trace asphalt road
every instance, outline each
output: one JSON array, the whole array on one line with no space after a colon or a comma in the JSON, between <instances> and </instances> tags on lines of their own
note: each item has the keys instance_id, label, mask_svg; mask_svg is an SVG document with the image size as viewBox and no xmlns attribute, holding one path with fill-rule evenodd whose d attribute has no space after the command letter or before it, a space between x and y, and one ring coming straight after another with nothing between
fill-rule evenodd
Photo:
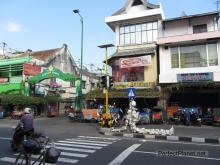
<instances>
[{"instance_id":1,"label":"asphalt road","mask_svg":"<svg viewBox=\"0 0 220 165\"><path fill-rule=\"evenodd\" d=\"M57 164L60 165L76 164L85 165L120 165L118 164L129 165L139 164L137 165L156 164L160 165L167 164L172 165L176 164L180 165L183 164L192 165L196 164L205 165L207 164L212 165L220 165L220 145L192 143L185 143L161 141L150 141L138 139L132 139L120 137L111 137L101 136L98 132L98 127L96 123L73 123L68 121L64 118L56 118L46 119L44 118L35 120L35 125L37 130L45 134L54 140L56 145L62 152ZM16 153L10 152L10 139L13 132L12 128L16 125L17 121L12 121L2 120L0 123L0 165L12 165L16 157ZM35 160L34 156L33 160Z\"/></svg>"}]
</instances>

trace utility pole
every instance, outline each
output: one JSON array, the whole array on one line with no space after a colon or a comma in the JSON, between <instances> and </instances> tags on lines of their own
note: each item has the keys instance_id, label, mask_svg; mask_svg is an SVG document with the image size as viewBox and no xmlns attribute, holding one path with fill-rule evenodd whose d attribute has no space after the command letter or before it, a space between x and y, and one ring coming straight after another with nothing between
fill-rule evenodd
<instances>
[{"instance_id":1,"label":"utility pole","mask_svg":"<svg viewBox=\"0 0 220 165\"><path fill-rule=\"evenodd\" d=\"M217 0L216 3L217 7L217 11L219 11L219 8L220 0Z\"/></svg>"},{"instance_id":2,"label":"utility pole","mask_svg":"<svg viewBox=\"0 0 220 165\"><path fill-rule=\"evenodd\" d=\"M3 57L5 54L5 48L7 44L4 42L2 42L3 46Z\"/></svg>"}]
</instances>

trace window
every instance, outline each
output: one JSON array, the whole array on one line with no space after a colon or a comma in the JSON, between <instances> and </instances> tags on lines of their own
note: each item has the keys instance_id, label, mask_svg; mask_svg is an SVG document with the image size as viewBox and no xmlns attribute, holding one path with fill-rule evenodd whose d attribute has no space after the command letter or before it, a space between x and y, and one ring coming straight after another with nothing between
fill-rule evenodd
<instances>
[{"instance_id":1,"label":"window","mask_svg":"<svg viewBox=\"0 0 220 165\"><path fill-rule=\"evenodd\" d=\"M171 49L171 67L174 68L179 68L179 55L178 48L176 47L172 48Z\"/></svg>"},{"instance_id":2,"label":"window","mask_svg":"<svg viewBox=\"0 0 220 165\"><path fill-rule=\"evenodd\" d=\"M95 83L91 83L91 89L94 89L95 87Z\"/></svg>"},{"instance_id":3,"label":"window","mask_svg":"<svg viewBox=\"0 0 220 165\"><path fill-rule=\"evenodd\" d=\"M181 46L170 48L171 54L171 67L174 68L188 68L201 67L214 66L218 65L218 59L217 48L217 44L215 43L211 43L209 44L193 45L185 46Z\"/></svg>"},{"instance_id":4,"label":"window","mask_svg":"<svg viewBox=\"0 0 220 165\"><path fill-rule=\"evenodd\" d=\"M193 26L193 33L200 33L207 32L207 24L203 24L201 25L197 25Z\"/></svg>"},{"instance_id":5,"label":"window","mask_svg":"<svg viewBox=\"0 0 220 165\"><path fill-rule=\"evenodd\" d=\"M133 6L142 5L144 4L140 1L142 0L135 0L133 4L131 5Z\"/></svg>"},{"instance_id":6,"label":"window","mask_svg":"<svg viewBox=\"0 0 220 165\"><path fill-rule=\"evenodd\" d=\"M22 76L23 75L23 71L12 71L11 74L11 76Z\"/></svg>"},{"instance_id":7,"label":"window","mask_svg":"<svg viewBox=\"0 0 220 165\"><path fill-rule=\"evenodd\" d=\"M120 60L116 60L113 65L114 65L112 72L113 73L114 81L117 82L131 82L144 81L144 67L140 66L140 67L121 68L118 66L119 62L118 61Z\"/></svg>"},{"instance_id":8,"label":"window","mask_svg":"<svg viewBox=\"0 0 220 165\"><path fill-rule=\"evenodd\" d=\"M7 71L1 71L0 73L0 77L9 77L9 72Z\"/></svg>"},{"instance_id":9,"label":"window","mask_svg":"<svg viewBox=\"0 0 220 165\"><path fill-rule=\"evenodd\" d=\"M195 45L193 46L186 46L180 47L180 56L181 68L185 68L202 67L206 67L207 65L206 47L205 45Z\"/></svg>"},{"instance_id":10,"label":"window","mask_svg":"<svg viewBox=\"0 0 220 165\"><path fill-rule=\"evenodd\" d=\"M217 48L217 44L208 44L208 50L209 64L210 66L214 66L218 65L218 59Z\"/></svg>"},{"instance_id":11,"label":"window","mask_svg":"<svg viewBox=\"0 0 220 165\"><path fill-rule=\"evenodd\" d=\"M75 81L70 81L70 87L75 87Z\"/></svg>"},{"instance_id":12,"label":"window","mask_svg":"<svg viewBox=\"0 0 220 165\"><path fill-rule=\"evenodd\" d=\"M120 41L120 45L140 44L144 43L148 43L155 42L158 36L158 23L156 22L149 22L151 23L136 24L138 25L124 26L120 27L120 38L119 36Z\"/></svg>"},{"instance_id":13,"label":"window","mask_svg":"<svg viewBox=\"0 0 220 165\"><path fill-rule=\"evenodd\" d=\"M86 81L82 81L82 89L86 89Z\"/></svg>"}]
</instances>

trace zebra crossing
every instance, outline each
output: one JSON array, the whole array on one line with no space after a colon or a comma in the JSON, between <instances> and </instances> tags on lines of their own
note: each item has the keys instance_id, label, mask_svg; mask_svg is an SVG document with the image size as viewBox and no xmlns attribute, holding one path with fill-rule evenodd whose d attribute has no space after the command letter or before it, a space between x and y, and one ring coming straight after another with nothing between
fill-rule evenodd
<instances>
[{"instance_id":1,"label":"zebra crossing","mask_svg":"<svg viewBox=\"0 0 220 165\"><path fill-rule=\"evenodd\" d=\"M115 138L100 137L84 136L77 136L77 137L70 139L65 139L54 142L55 146L61 151L61 154L56 165L63 165L74 164L80 162L80 160L87 158L90 155L96 152L96 151L108 146L116 142L121 139ZM0 157L0 163L1 165L5 165L14 164L16 157L18 153L8 157ZM32 155L32 161L36 160L38 157L38 155ZM46 163L46 165L51 165L50 163Z\"/></svg>"}]
</instances>

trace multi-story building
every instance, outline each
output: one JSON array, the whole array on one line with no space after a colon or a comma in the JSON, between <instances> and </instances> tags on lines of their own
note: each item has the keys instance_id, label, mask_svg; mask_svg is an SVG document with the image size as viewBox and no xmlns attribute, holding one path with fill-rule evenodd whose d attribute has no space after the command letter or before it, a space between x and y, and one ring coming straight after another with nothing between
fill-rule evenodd
<instances>
[{"instance_id":1,"label":"multi-story building","mask_svg":"<svg viewBox=\"0 0 220 165\"><path fill-rule=\"evenodd\" d=\"M145 1L146 0L128 0L123 8L114 13L112 16L106 17L105 21L110 28L115 32L115 39L116 51L109 59L109 64L112 68L112 71L114 79L114 86L117 90L118 96L120 92L126 93L127 88L132 86L132 87L136 88L137 102L139 106L143 107L150 106L156 106L159 98L159 92L157 87L158 83L158 54L157 47L156 43L158 35L158 30L161 25L161 21L164 17L163 11L161 5L155 5ZM120 106L124 101L126 100L120 100ZM125 97L124 99L128 99L125 93ZM126 101L126 106L128 106L128 101Z\"/></svg>"},{"instance_id":2,"label":"multi-story building","mask_svg":"<svg viewBox=\"0 0 220 165\"><path fill-rule=\"evenodd\" d=\"M60 48L38 51L33 51L29 50L25 53L3 57L4 58L8 58L0 60L0 94L5 93L23 93L24 87L24 81L31 77L41 73L45 69L52 67L58 69L64 73L68 73L80 77L80 68L76 64L66 44L65 44ZM31 89L33 90L35 95L41 95L43 96L51 94L60 94L62 100L62 104L60 104L60 109L63 110L65 105L71 105L74 101L75 96L76 98L76 87L74 81L65 81L58 78L49 78L38 82L34 85L35 89ZM90 71L83 67L82 82L82 94L84 95L88 93L92 89L96 88L99 80L95 73L91 73Z\"/></svg>"},{"instance_id":3,"label":"multi-story building","mask_svg":"<svg viewBox=\"0 0 220 165\"><path fill-rule=\"evenodd\" d=\"M160 29L159 37L157 43L159 45L160 63L159 81L163 89L172 89L170 90L162 90L165 92L164 103L165 106L173 103L183 106L200 106L205 110L208 106L215 107L220 106L220 94L219 90L220 76L220 55L219 51L220 41L220 32L218 26L219 12L212 12L193 15L187 15L180 17L162 20L162 25Z\"/></svg>"}]
</instances>

